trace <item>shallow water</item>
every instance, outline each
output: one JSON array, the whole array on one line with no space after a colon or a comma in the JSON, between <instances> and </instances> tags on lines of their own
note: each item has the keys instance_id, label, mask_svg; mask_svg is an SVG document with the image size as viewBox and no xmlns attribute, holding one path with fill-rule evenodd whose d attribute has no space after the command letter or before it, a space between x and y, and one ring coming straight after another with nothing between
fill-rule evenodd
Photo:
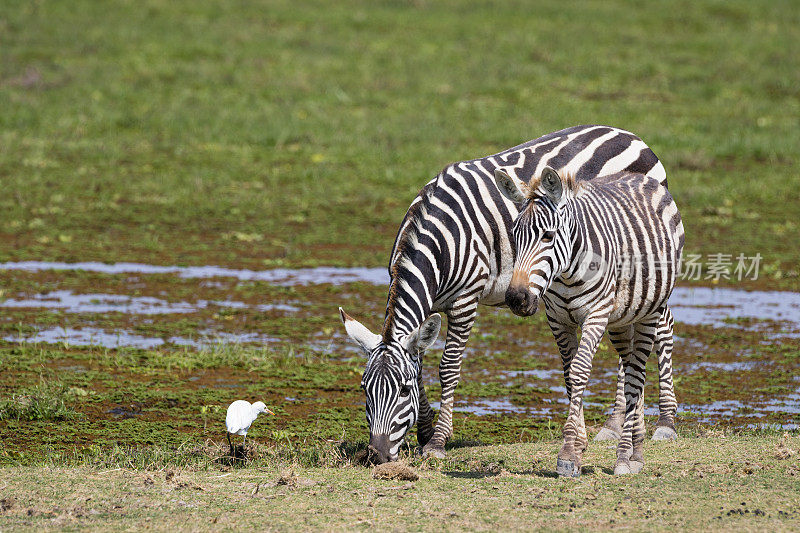
<instances>
[{"instance_id":1,"label":"shallow water","mask_svg":"<svg viewBox=\"0 0 800 533\"><path fill-rule=\"evenodd\" d=\"M137 297L109 294L75 294L71 291L63 290L58 290L43 294L39 294L26 298L10 298L0 303L0 307L9 308L36 308L59 309L69 313L97 313L120 312L130 314L171 314L196 312L197 306L184 302L177 302L171 303L164 300L152 297Z\"/></svg>"},{"instance_id":2,"label":"shallow water","mask_svg":"<svg viewBox=\"0 0 800 533\"><path fill-rule=\"evenodd\" d=\"M694 325L711 325L715 327L733 327L726 319L741 319L746 318L786 322L796 327L800 326L800 293L780 291L748 291L724 288L690 287L677 287L670 298L670 306L677 322Z\"/></svg>"},{"instance_id":3,"label":"shallow water","mask_svg":"<svg viewBox=\"0 0 800 533\"><path fill-rule=\"evenodd\" d=\"M701 362L686 364L679 367L681 372L699 372L714 371L737 372L751 370L760 366L768 364L762 361L748 361L726 362L710 362L704 361Z\"/></svg>"},{"instance_id":4,"label":"shallow water","mask_svg":"<svg viewBox=\"0 0 800 533\"><path fill-rule=\"evenodd\" d=\"M764 418L770 413L779 413L800 414L800 388L796 392L785 397L760 401L745 402L738 400L721 400L703 404L679 403L678 412L679 419L684 412L702 415L694 418L699 422L709 424L717 422L722 418L733 419L739 417ZM511 414L512 413L533 416L554 417L566 414L568 401L564 398L560 398L550 407L515 405L508 397L488 400L456 401L453 408L454 412L464 412L479 416ZM659 413L657 404L646 406L644 411L646 416L657 416ZM584 401L584 408L603 407L601 403ZM440 402L431 402L432 407L439 410ZM612 408L608 408L605 414L610 414ZM786 424L789 426L798 427L794 424Z\"/></svg>"},{"instance_id":5,"label":"shallow water","mask_svg":"<svg viewBox=\"0 0 800 533\"><path fill-rule=\"evenodd\" d=\"M80 270L103 274L136 274L135 278L114 281L109 293L103 293L103 276L95 277L84 289L54 290L53 275L40 282L37 276L28 276L18 292L8 292L0 307L9 313L2 339L16 343L44 343L115 348L203 349L219 344L253 344L278 348L293 345L332 356L360 368L362 354L342 333L335 310L337 305L358 306L365 324L379 327L383 302L372 301L389 279L385 268L341 268L283 269L256 271L213 267L179 267L124 263L117 264L20 262L0 264L0 269L34 272L62 271L71 288L82 285L75 272ZM743 291L734 289L677 287L670 302L677 322L710 326L715 330L685 329L687 337L676 337L675 375L686 380L677 386L680 409L700 423L775 424L789 428L800 415L800 391L782 382L770 399L747 390L775 384L774 376L791 372L786 359L772 359L777 339L791 345L800 334L800 294L769 291ZM496 319L481 323L467 347L462 384L475 383L495 389L473 388L471 394L456 392L455 412L477 417L499 415L536 420L562 418L567 409L561 364L546 325ZM592 412L608 411L613 399L616 371L616 358L597 357L584 404ZM437 363L445 342L442 334L425 359L424 383L438 388ZM234 280L266 282L297 289L274 289L269 298ZM209 377L195 386L212 389L240 387L234 379ZM712 338L719 330L734 338L754 338L757 346L742 347ZM287 389L284 401L301 409L305 401ZM480 316L503 315L508 311L483 308ZM128 288L156 296L125 296ZM342 285L353 282L366 283L342 289L319 284ZM653 403L645 408L648 415L659 414ZM48 311L47 320L37 324L40 311ZM334 402L343 395L342 388L328 398ZM352 385L357 391L359 372L355 370ZM373 317L362 310L372 305ZM52 328L53 319L64 325ZM772 350L759 350L758 342ZM652 387L652 374L648 374L648 387ZM265 315L256 311L279 311ZM223 314L223 308L237 311Z\"/></svg>"},{"instance_id":6,"label":"shallow water","mask_svg":"<svg viewBox=\"0 0 800 533\"><path fill-rule=\"evenodd\" d=\"M28 343L63 344L69 346L101 347L110 349L129 348L151 349L167 345L190 347L197 349L202 349L221 344L244 344L277 345L281 343L281 339L266 336L255 333L231 333L222 331L200 330L200 338L190 338L178 336L171 336L165 339L161 338L144 336L123 330L108 331L100 328L92 327L73 328L69 327L55 327L40 330L33 334L27 335L4 335L3 340L16 343Z\"/></svg>"},{"instance_id":7,"label":"shallow water","mask_svg":"<svg viewBox=\"0 0 800 533\"><path fill-rule=\"evenodd\" d=\"M192 313L213 306L222 308L239 309L253 308L262 311L273 311L296 312L301 309L295 305L283 304L262 304L251 306L242 302L227 300L210 301L206 300L200 300L194 303L184 302L170 302L154 297L135 297L122 295L97 293L87 294L76 294L71 291L63 290L58 290L43 294L37 294L30 297L10 298L0 302L0 308L36 308L59 309L69 313L107 313L114 312L147 315Z\"/></svg>"},{"instance_id":8,"label":"shallow water","mask_svg":"<svg viewBox=\"0 0 800 533\"><path fill-rule=\"evenodd\" d=\"M351 268L323 267L299 269L276 269L264 270L234 269L216 266L163 266L134 263L118 263L110 264L95 262L70 263L56 262L24 261L0 263L0 270L43 271L81 271L110 274L130 273L135 274L175 274L182 278L233 278L244 281L249 280L263 281L282 286L303 286L313 284L329 284L338 285L355 282L385 285L389 283L389 276L386 268ZM725 288L691 287L677 287L669 300L676 321L692 325L708 325L716 327L734 327L757 331L758 325L744 325L729 321L744 319L767 320L785 323L793 329L800 328L800 293L777 291L749 291ZM800 333L793 331L780 335L800 338Z\"/></svg>"},{"instance_id":9,"label":"shallow water","mask_svg":"<svg viewBox=\"0 0 800 533\"><path fill-rule=\"evenodd\" d=\"M216 266L192 266L188 267L151 265L138 263L117 263L109 264L97 262L84 262L72 263L56 262L24 261L0 263L0 270L18 270L31 272L44 271L81 271L108 274L176 274L182 278L233 278L243 281L266 281L277 285L292 286L328 283L337 285L361 281L374 284L388 284L389 278L387 268L351 268L323 267L299 269L274 269L257 271L246 269L234 269Z\"/></svg>"},{"instance_id":10,"label":"shallow water","mask_svg":"<svg viewBox=\"0 0 800 533\"><path fill-rule=\"evenodd\" d=\"M8 342L23 343L33 343L64 344L74 346L94 346L110 348L132 347L146 349L150 349L164 344L164 340L160 339L142 336L123 331L109 332L99 328L90 327L76 328L52 327L54 328L43 329L31 335L8 335L2 338Z\"/></svg>"}]
</instances>

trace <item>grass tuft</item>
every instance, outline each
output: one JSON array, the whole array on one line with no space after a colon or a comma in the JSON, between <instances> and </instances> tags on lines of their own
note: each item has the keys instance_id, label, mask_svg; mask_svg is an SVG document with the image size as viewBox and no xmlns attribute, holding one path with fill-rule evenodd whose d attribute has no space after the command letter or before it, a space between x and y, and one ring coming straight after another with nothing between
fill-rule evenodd
<instances>
[{"instance_id":1,"label":"grass tuft","mask_svg":"<svg viewBox=\"0 0 800 533\"><path fill-rule=\"evenodd\" d=\"M78 413L67 405L78 397L87 394L82 389L65 387L61 382L55 382L43 381L38 385L13 395L8 399L0 400L0 420L34 421L47 420L66 420L76 418Z\"/></svg>"}]
</instances>

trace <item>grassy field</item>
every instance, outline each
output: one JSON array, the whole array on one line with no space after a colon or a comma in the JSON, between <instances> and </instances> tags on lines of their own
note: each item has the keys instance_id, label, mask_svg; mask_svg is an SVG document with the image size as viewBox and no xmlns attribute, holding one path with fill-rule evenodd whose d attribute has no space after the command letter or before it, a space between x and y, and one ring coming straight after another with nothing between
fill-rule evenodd
<instances>
[{"instance_id":1,"label":"grassy field","mask_svg":"<svg viewBox=\"0 0 800 533\"><path fill-rule=\"evenodd\" d=\"M647 141L662 159L687 226L687 252L764 254L770 282L797 289L796 220L786 214L800 212L798 147L800 143L800 14L792 2L717 1L643 5L627 2L593 2L589 4L458 2L205 2L32 2L11 0L0 7L0 143L0 176L3 186L0 259L130 260L167 264L305 265L310 264L383 265L400 219L417 190L449 162L486 155L567 126L591 123L611 124L634 131Z\"/></svg>"},{"instance_id":2,"label":"grassy field","mask_svg":"<svg viewBox=\"0 0 800 533\"><path fill-rule=\"evenodd\" d=\"M602 446L588 454L583 476L577 480L555 478L552 470L557 442L456 448L445 461L411 462L420 477L416 482L373 479L369 469L340 462L323 467L309 467L268 459L258 459L248 468L215 467L199 464L177 467L155 462L144 468L131 468L125 464L103 468L50 466L34 468L1 468L4 497L1 501L0 529L33 528L40 530L85 527L104 529L188 529L200 531L228 528L276 531L317 530L460 530L566 530L585 529L790 531L800 527L798 480L800 473L800 441L797 437L727 435L721 433L647 446L645 471L639 476L615 477L610 474L615 452Z\"/></svg>"},{"instance_id":3,"label":"grassy field","mask_svg":"<svg viewBox=\"0 0 800 533\"><path fill-rule=\"evenodd\" d=\"M218 265L234 268L385 265L398 224L418 190L448 162L486 155L575 124L609 124L637 132L662 159L687 230L686 253L763 255L759 281L719 280L730 288L800 291L797 243L800 230L800 12L793 1L561 2L336 2L43 1L8 0L0 9L0 261L127 261L161 265ZM176 528L370 529L376 527L476 529L531 529L615 528L627 522L636 529L798 529L799 326L766 318L729 317L713 326L678 323L675 361L680 441L648 446L645 474L621 480L609 475L614 450L593 444L580 481L552 478L564 408L557 354L541 315L524 321L503 310L482 309L469 345L457 398L455 422L455 443L444 462L423 463L406 450L421 479L411 484L373 480L368 469L350 464L367 437L362 394L357 388L364 361L342 334L336 311L339 304L377 330L385 307L386 287L362 283L284 286L235 278L189 279L170 274L101 274L80 271L0 272L0 530L89 526L107 529ZM278 416L260 419L251 434L255 459L243 469L225 464L222 427L225 405L240 397L265 400ZM611 403L615 360L607 343L601 345L587 399L586 422L597 430ZM152 346L114 349L41 339L57 331L132 336ZM122 296L182 310L151 314L102 309L103 299ZM439 399L435 349L426 359L425 380L431 400ZM39 304L77 295L87 297L82 311ZM205 338L245 341L195 347ZM652 385L647 392L648 406L657 401Z\"/></svg>"}]
</instances>

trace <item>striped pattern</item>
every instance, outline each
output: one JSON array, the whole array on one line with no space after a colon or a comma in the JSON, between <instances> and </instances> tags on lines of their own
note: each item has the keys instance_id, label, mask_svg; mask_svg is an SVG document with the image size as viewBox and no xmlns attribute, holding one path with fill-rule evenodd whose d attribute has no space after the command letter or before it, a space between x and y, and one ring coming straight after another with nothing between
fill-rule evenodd
<instances>
[{"instance_id":1,"label":"striped pattern","mask_svg":"<svg viewBox=\"0 0 800 533\"><path fill-rule=\"evenodd\" d=\"M383 356L370 358L362 382L362 388L366 389L368 383L372 393L366 395L366 407L367 419L370 429L370 450L375 456L376 462L385 462L396 457L406 434L414 426L419 408L419 386L416 378L421 375L418 366L413 359L393 351L396 347L380 345L375 349Z\"/></svg>"},{"instance_id":2,"label":"striped pattern","mask_svg":"<svg viewBox=\"0 0 800 533\"><path fill-rule=\"evenodd\" d=\"M513 226L516 258L512 279L506 293L506 302L515 313L525 316L535 313L540 299L544 303L548 320L561 354L570 409L564 429L564 443L558 457L558 472L563 475L579 475L582 455L588 444L582 410L582 396L588 382L597 345L607 329L620 355L624 372L624 398L625 408L616 473L637 472L643 464L642 445L644 437L643 394L646 361L654 347L660 359L671 360L672 338L672 319L667 302L676 281L684 239L684 230L678 209L667 189L656 180L643 175L623 172L579 184L546 168L541 179L519 187L528 198ZM672 428L674 409L664 404L661 423Z\"/></svg>"},{"instance_id":3,"label":"striped pattern","mask_svg":"<svg viewBox=\"0 0 800 533\"><path fill-rule=\"evenodd\" d=\"M503 197L495 183L493 173L499 167L525 181L540 174L545 165L561 168L581 181L623 170L645 174L666 185L666 174L659 160L644 142L630 132L606 126L578 126L556 132L488 157L455 163L447 166L422 189L411 205L401 225L392 252L390 266L391 282L380 346L370 351L363 382L367 398L367 416L370 421L381 420L380 426L370 422L371 437L404 425L385 422L396 415L398 421L415 408L409 399L398 396L398 380L408 379L411 357L402 347L403 341L433 313L444 312L448 318L444 352L438 368L442 390L441 407L437 421L422 388L418 383L418 395L408 396L418 400L418 438L426 453L443 454L445 441L452 435L452 413L454 392L459 380L463 352L476 316L478 304L502 306L512 273L514 256L510 235L513 222L518 213L517 205ZM394 450L399 446L399 441L391 440L388 445ZM421 356L416 377L421 384ZM671 373L666 376L671 391Z\"/></svg>"}]
</instances>

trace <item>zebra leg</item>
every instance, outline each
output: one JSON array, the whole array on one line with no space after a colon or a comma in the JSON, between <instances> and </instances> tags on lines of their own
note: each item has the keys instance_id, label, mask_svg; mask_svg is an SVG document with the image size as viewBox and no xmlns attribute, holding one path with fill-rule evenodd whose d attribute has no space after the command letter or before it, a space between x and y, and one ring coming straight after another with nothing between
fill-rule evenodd
<instances>
[{"instance_id":1,"label":"zebra leg","mask_svg":"<svg viewBox=\"0 0 800 533\"><path fill-rule=\"evenodd\" d=\"M585 438L585 426L582 434L583 418L582 399L591 371L593 358L597 347L605 331L608 320L607 310L611 307L607 305L601 305L601 309L606 310L605 314L589 316L582 326L582 332L577 352L570 365L569 372L569 380L571 387L569 396L570 402L569 414L563 430L564 442L558 454L557 465L557 472L560 476L579 477L583 451L582 442Z\"/></svg>"},{"instance_id":2,"label":"zebra leg","mask_svg":"<svg viewBox=\"0 0 800 533\"><path fill-rule=\"evenodd\" d=\"M634 325L634 349L625 359L625 382L626 410L622 436L617 447L617 460L614 470L615 475L640 473L644 463L643 454L643 445L645 434L645 430L643 418L643 396L646 364L654 345L659 318L657 317L652 321L644 321Z\"/></svg>"},{"instance_id":3,"label":"zebra leg","mask_svg":"<svg viewBox=\"0 0 800 533\"><path fill-rule=\"evenodd\" d=\"M448 320L444 352L439 367L439 372L441 387L441 405L437 421L431 438L423 448L423 456L441 458L445 456L444 446L453 433L452 416L454 393L460 378L460 372L463 352L476 316L477 306L477 301L473 301L461 306L456 305L447 312Z\"/></svg>"},{"instance_id":4,"label":"zebra leg","mask_svg":"<svg viewBox=\"0 0 800 533\"><path fill-rule=\"evenodd\" d=\"M633 332L632 327L629 326L621 329L609 330L608 332L611 342L619 356L619 363L617 379L617 385L614 408L612 413L594 439L595 441L612 440L619 440L621 436L625 413L624 370L623 359L626 353L632 351Z\"/></svg>"},{"instance_id":5,"label":"zebra leg","mask_svg":"<svg viewBox=\"0 0 800 533\"><path fill-rule=\"evenodd\" d=\"M669 440L677 438L675 426L675 416L677 409L677 403L674 389L672 369L673 334L673 317L669 307L665 307L660 318L654 345L654 350L658 358L659 376L659 418L652 439L657 440Z\"/></svg>"},{"instance_id":6,"label":"zebra leg","mask_svg":"<svg viewBox=\"0 0 800 533\"><path fill-rule=\"evenodd\" d=\"M420 364L420 372L417 378L419 394L419 413L417 421L417 437L419 445L424 447L430 440L434 432L434 422L435 414L430 405L423 383L422 368L422 364Z\"/></svg>"},{"instance_id":7,"label":"zebra leg","mask_svg":"<svg viewBox=\"0 0 800 533\"><path fill-rule=\"evenodd\" d=\"M572 389L570 378L570 370L572 361L577 351L578 345L577 333L574 328L570 328L554 321L548 321L556 341L561 357L566 393L568 398L570 398ZM588 439L585 428L585 422L583 418L583 411L581 406L579 429L579 436L578 440L580 451L582 452L588 447Z\"/></svg>"}]
</instances>

